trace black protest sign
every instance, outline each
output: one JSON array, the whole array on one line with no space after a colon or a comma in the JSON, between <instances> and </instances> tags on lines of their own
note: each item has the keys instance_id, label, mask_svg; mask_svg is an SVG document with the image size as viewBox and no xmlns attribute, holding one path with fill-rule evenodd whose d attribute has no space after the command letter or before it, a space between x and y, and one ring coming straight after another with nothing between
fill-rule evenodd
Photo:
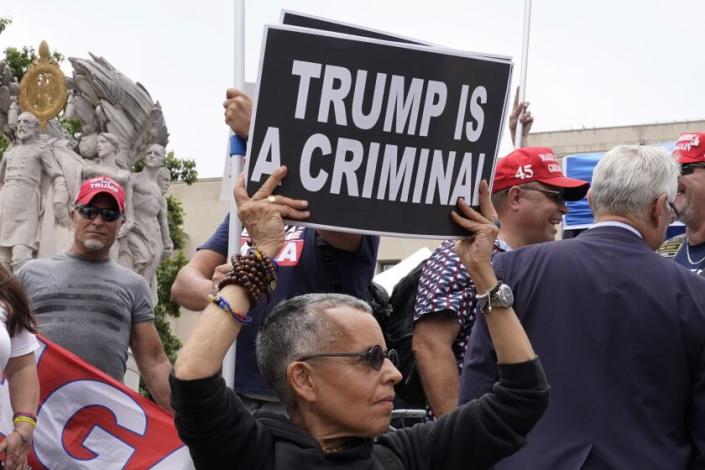
<instances>
[{"instance_id":1,"label":"black protest sign","mask_svg":"<svg viewBox=\"0 0 705 470\"><path fill-rule=\"evenodd\" d=\"M306 14L287 11L283 11L281 17L281 24L302 27L345 34L355 35L369 38L413 44L423 44L422 42L370 29L321 18Z\"/></svg>"},{"instance_id":2,"label":"black protest sign","mask_svg":"<svg viewBox=\"0 0 705 470\"><path fill-rule=\"evenodd\" d=\"M266 28L258 82L258 98L251 129L247 160L248 192L253 193L278 166L287 165L289 173L277 193L309 201L311 216L304 225L355 232L448 239L466 234L451 222L449 215L460 196L477 206L480 179L491 180L501 131L511 72L511 62L433 48L396 43L286 26L270 26Z\"/></svg>"},{"instance_id":3,"label":"black protest sign","mask_svg":"<svg viewBox=\"0 0 705 470\"><path fill-rule=\"evenodd\" d=\"M338 33L358 36L375 39L420 45L433 46L432 44L409 38L355 25L318 17L306 14L283 10L281 16L281 22L282 24ZM508 61L509 57L473 52L472 55L484 56Z\"/></svg>"}]
</instances>

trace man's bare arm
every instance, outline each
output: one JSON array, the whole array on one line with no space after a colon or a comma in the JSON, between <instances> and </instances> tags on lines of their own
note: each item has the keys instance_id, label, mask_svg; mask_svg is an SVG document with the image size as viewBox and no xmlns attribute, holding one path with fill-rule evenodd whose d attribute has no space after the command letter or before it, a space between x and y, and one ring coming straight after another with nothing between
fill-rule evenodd
<instances>
[{"instance_id":1,"label":"man's bare arm","mask_svg":"<svg viewBox=\"0 0 705 470\"><path fill-rule=\"evenodd\" d=\"M157 403L163 408L173 414L170 402L170 390L168 379L172 366L167 357L153 321L148 321L133 325L131 332L131 348L141 376L148 390Z\"/></svg>"},{"instance_id":2,"label":"man's bare arm","mask_svg":"<svg viewBox=\"0 0 705 470\"><path fill-rule=\"evenodd\" d=\"M412 349L414 353L421 380L427 400L435 416L439 417L453 410L458 406L459 394L459 375L456 360L452 346L460 330L460 325L452 312L437 312L417 320L414 326L414 332L412 342Z\"/></svg>"},{"instance_id":3,"label":"man's bare arm","mask_svg":"<svg viewBox=\"0 0 705 470\"><path fill-rule=\"evenodd\" d=\"M180 305L192 311L200 311L204 309L208 303L208 296L213 290L213 283L212 279L217 267L223 264L227 261L225 256L217 252L206 249L202 249L197 252L186 265L181 268L171 288L171 296L174 301Z\"/></svg>"},{"instance_id":4,"label":"man's bare arm","mask_svg":"<svg viewBox=\"0 0 705 470\"><path fill-rule=\"evenodd\" d=\"M510 136L513 144L517 147L528 147L528 136L534 121L531 111L528 110L529 102L519 102L519 88L517 88L512 111L509 117L509 122ZM520 143L517 145L515 138L516 130L519 120L522 124L522 134Z\"/></svg>"}]
</instances>

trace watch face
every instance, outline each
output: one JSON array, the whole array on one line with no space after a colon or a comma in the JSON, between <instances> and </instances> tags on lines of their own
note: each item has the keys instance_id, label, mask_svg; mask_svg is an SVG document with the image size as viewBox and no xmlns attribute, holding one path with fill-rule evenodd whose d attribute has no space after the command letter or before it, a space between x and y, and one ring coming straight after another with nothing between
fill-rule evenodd
<instances>
[{"instance_id":1,"label":"watch face","mask_svg":"<svg viewBox=\"0 0 705 470\"><path fill-rule=\"evenodd\" d=\"M513 305L514 299L513 293L510 287L506 284L502 284L499 288L491 302L493 306L502 307L510 307Z\"/></svg>"}]
</instances>

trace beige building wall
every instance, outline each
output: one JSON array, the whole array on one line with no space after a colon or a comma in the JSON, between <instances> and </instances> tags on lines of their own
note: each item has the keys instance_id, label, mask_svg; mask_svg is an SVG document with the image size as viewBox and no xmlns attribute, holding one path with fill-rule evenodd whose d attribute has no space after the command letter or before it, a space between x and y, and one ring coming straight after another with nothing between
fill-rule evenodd
<instances>
[{"instance_id":1,"label":"beige building wall","mask_svg":"<svg viewBox=\"0 0 705 470\"><path fill-rule=\"evenodd\" d=\"M424 247L428 248L432 251L444 240L430 239L416 239L408 238L382 237L380 244L378 255L377 270L379 272L405 258Z\"/></svg>"},{"instance_id":2,"label":"beige building wall","mask_svg":"<svg viewBox=\"0 0 705 470\"><path fill-rule=\"evenodd\" d=\"M187 243L184 252L185 256L190 259L196 251L196 248L208 239L222 221L228 211L228 202L220 201L221 183L221 178L204 178L191 185L183 183L172 184L168 192L182 203L184 211L184 231L187 236ZM183 341L189 334L198 317L198 313L181 308L181 316L177 319L169 319L173 333Z\"/></svg>"},{"instance_id":3,"label":"beige building wall","mask_svg":"<svg viewBox=\"0 0 705 470\"><path fill-rule=\"evenodd\" d=\"M606 151L619 144L631 144L648 145L675 141L681 133L692 131L705 131L705 120L648 124L629 126L621 126L574 130L567 130L533 133L529 134L529 145L551 147L559 158L571 154Z\"/></svg>"},{"instance_id":4,"label":"beige building wall","mask_svg":"<svg viewBox=\"0 0 705 470\"><path fill-rule=\"evenodd\" d=\"M529 143L533 146L547 146L553 148L557 155L561 157L569 154L605 151L619 144L653 144L676 140L680 133L688 131L705 130L705 120L682 122L574 130L531 133ZM189 258L195 253L196 247L206 241L223 219L228 210L228 203L220 200L221 178L205 178L192 185L176 184L171 186L169 193L182 202L185 214L184 229L188 237L188 241L185 254ZM442 240L413 239L382 237L378 257L378 271L408 256L424 246L434 251ZM187 336L197 318L197 313L182 309L181 318L172 321L173 331L183 340Z\"/></svg>"}]
</instances>

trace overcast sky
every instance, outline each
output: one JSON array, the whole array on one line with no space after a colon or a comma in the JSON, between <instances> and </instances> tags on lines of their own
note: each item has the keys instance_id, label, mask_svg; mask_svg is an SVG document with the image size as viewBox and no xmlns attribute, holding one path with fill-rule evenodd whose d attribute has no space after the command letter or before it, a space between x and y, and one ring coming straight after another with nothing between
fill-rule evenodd
<instances>
[{"instance_id":1,"label":"overcast sky","mask_svg":"<svg viewBox=\"0 0 705 470\"><path fill-rule=\"evenodd\" d=\"M701 0L582 1L568 0L534 0L528 72L527 98L536 117L535 131L701 119L705 117L705 62L703 51L705 2ZM222 115L223 92L233 82L233 5L231 0L202 0L196 3L178 0L130 0L92 1L19 0L3 2L0 16L11 16L14 22L0 36L0 47L31 45L36 48L42 39L67 56L88 57L88 51L104 57L127 76L142 83L162 105L170 135L169 149L181 157L195 158L200 177L218 176L222 173L227 134ZM282 8L341 20L420 39L453 48L512 56L515 62L514 82L519 81L524 0L401 1L383 0L263 0L246 2L246 78L252 82L256 78L263 24L277 22ZM511 150L505 137L501 152ZM70 63L63 63L64 72L70 74Z\"/></svg>"}]
</instances>

